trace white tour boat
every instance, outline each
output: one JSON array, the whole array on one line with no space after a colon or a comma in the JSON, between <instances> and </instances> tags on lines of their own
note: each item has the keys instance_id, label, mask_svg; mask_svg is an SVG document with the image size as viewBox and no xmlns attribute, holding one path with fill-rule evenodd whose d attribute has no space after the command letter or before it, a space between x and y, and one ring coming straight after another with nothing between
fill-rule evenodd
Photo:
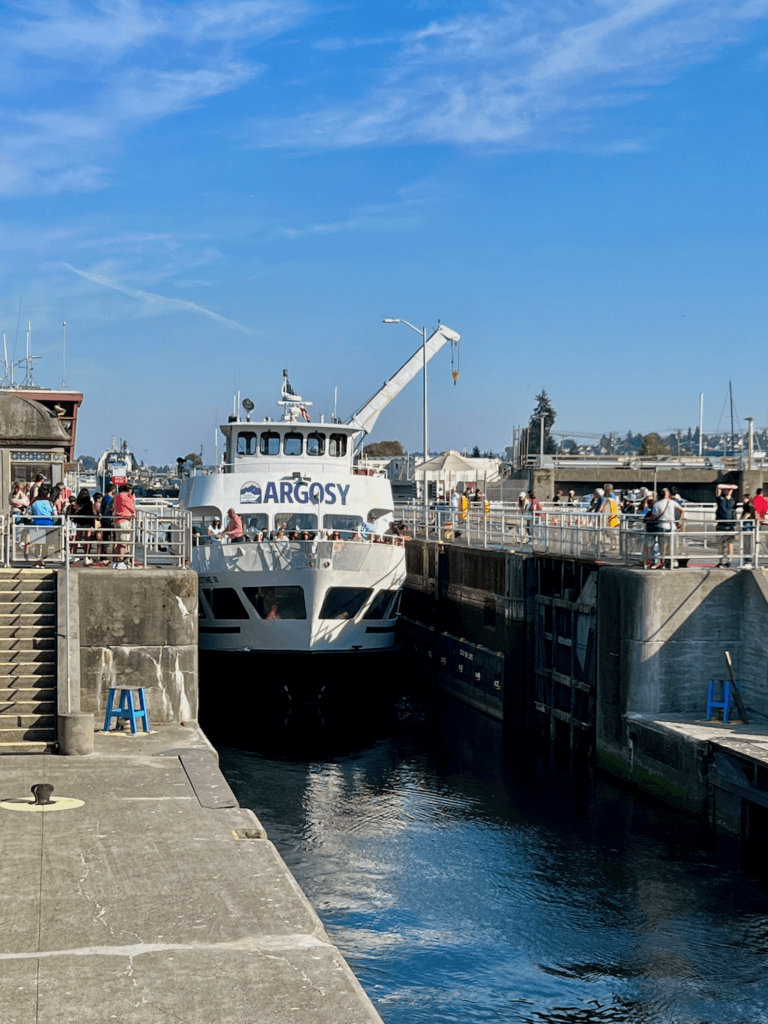
<instances>
[{"instance_id":1,"label":"white tour boat","mask_svg":"<svg viewBox=\"0 0 768 1024\"><path fill-rule=\"evenodd\" d=\"M354 465L355 447L373 426L382 410L447 341L457 343L460 335L441 325L391 379L347 423L312 421L308 410L312 406L293 391L284 370L280 419L251 420L252 401L244 399L245 420L237 412L220 428L225 438L224 464L213 473L194 472L182 481L178 505L193 513L192 567L199 574L200 600L199 640L201 650L289 653L373 652L392 647L401 590L405 577L405 541L392 533L393 497L387 474ZM243 537L232 539L224 535L230 509L242 519Z\"/></svg>"}]
</instances>

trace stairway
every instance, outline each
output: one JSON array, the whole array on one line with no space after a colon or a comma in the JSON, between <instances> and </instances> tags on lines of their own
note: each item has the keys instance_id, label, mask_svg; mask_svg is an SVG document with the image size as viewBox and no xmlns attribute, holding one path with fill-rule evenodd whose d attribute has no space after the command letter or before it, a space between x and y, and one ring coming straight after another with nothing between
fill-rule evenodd
<instances>
[{"instance_id":1,"label":"stairway","mask_svg":"<svg viewBox=\"0 0 768 1024\"><path fill-rule=\"evenodd\" d=\"M56 741L56 573L50 570L15 569L0 569L0 754L41 753L54 751Z\"/></svg>"}]
</instances>

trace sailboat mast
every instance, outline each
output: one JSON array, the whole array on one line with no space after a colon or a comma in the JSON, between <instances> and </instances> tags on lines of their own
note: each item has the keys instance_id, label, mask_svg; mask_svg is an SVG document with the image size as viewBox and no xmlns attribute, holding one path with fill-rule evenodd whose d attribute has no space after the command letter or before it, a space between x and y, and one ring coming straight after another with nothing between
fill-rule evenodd
<instances>
[{"instance_id":1,"label":"sailboat mast","mask_svg":"<svg viewBox=\"0 0 768 1024\"><path fill-rule=\"evenodd\" d=\"M732 381L729 380L730 415L730 444L731 452L733 455L734 447L734 432L733 409Z\"/></svg>"}]
</instances>

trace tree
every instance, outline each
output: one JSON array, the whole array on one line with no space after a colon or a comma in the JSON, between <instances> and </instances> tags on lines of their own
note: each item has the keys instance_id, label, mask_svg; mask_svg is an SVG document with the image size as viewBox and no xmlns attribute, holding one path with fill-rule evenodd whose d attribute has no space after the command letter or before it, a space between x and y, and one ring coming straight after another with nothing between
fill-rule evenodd
<instances>
[{"instance_id":1,"label":"tree","mask_svg":"<svg viewBox=\"0 0 768 1024\"><path fill-rule=\"evenodd\" d=\"M529 439L528 450L529 454L541 454L541 421L544 416L544 454L554 454L557 449L555 442L551 437L550 432L556 417L556 413L545 389L540 394L535 397L537 404L530 419L529 428Z\"/></svg>"},{"instance_id":2,"label":"tree","mask_svg":"<svg viewBox=\"0 0 768 1024\"><path fill-rule=\"evenodd\" d=\"M364 456L372 458L402 456L404 452L401 442L397 441L379 441L363 447Z\"/></svg>"},{"instance_id":3,"label":"tree","mask_svg":"<svg viewBox=\"0 0 768 1024\"><path fill-rule=\"evenodd\" d=\"M473 458L477 458L481 457L480 447L476 445L472 448L471 457Z\"/></svg>"},{"instance_id":4,"label":"tree","mask_svg":"<svg viewBox=\"0 0 768 1024\"><path fill-rule=\"evenodd\" d=\"M657 433L652 432L644 436L640 452L641 455L648 456L652 456L665 454L669 454L669 446L662 444L660 437Z\"/></svg>"}]
</instances>

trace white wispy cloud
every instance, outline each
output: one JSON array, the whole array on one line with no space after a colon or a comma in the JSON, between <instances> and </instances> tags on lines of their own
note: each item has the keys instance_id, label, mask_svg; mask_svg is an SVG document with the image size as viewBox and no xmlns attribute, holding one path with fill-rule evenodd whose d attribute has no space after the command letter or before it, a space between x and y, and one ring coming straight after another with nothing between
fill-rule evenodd
<instances>
[{"instance_id":1,"label":"white wispy cloud","mask_svg":"<svg viewBox=\"0 0 768 1024\"><path fill-rule=\"evenodd\" d=\"M146 303L153 312L161 312L182 311L200 313L228 327L253 335L258 332L235 321L197 304L186 300L164 296L129 287L102 274L82 270L62 261L61 265L72 272L89 281L115 290Z\"/></svg>"},{"instance_id":2,"label":"white wispy cloud","mask_svg":"<svg viewBox=\"0 0 768 1024\"><path fill-rule=\"evenodd\" d=\"M161 3L156 0L25 0L5 20L3 36L3 62L18 71L0 77L0 91L10 98L0 109L0 132L4 141L0 155L0 193L51 192L98 189L108 183L111 164L128 134L142 127L195 106L215 96L238 89L262 70L247 55L248 48L301 22L308 12L305 0L228 0L182 4Z\"/></svg>"},{"instance_id":3,"label":"white wispy cloud","mask_svg":"<svg viewBox=\"0 0 768 1024\"><path fill-rule=\"evenodd\" d=\"M433 178L414 182L397 189L397 199L390 203L362 205L352 210L347 218L310 224L299 227L283 226L276 229L275 233L292 239L308 235L324 235L357 229L394 230L414 227L421 217L419 208L427 203L433 203L445 198L448 192L452 192L454 187Z\"/></svg>"},{"instance_id":4,"label":"white wispy cloud","mask_svg":"<svg viewBox=\"0 0 768 1024\"><path fill-rule=\"evenodd\" d=\"M328 147L417 142L481 145L551 145L586 132L593 111L627 104L644 96L648 90L670 80L680 69L711 59L722 48L746 38L756 21L768 18L768 0L589 0L578 4L568 0L553 0L545 5L533 0L491 3L484 11L429 21L422 29L403 36L398 54L364 96L334 105L325 105L279 122L255 124L255 138L260 145ZM634 147L634 140L624 140L618 147Z\"/></svg>"}]
</instances>

